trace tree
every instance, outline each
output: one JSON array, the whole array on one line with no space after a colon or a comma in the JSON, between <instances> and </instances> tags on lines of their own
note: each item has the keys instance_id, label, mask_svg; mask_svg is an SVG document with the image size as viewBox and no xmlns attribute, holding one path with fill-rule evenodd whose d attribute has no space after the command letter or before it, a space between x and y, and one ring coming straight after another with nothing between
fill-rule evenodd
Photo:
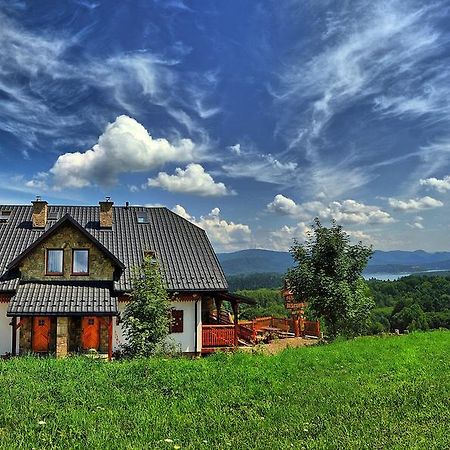
<instances>
[{"instance_id":1,"label":"tree","mask_svg":"<svg viewBox=\"0 0 450 450\"><path fill-rule=\"evenodd\" d=\"M146 257L143 262L142 266L135 268L132 275L132 283L133 287L132 298L124 310L123 325L127 342L124 346L124 353L133 356L148 356L166 350L170 324L170 313L171 307L169 297L163 283L159 266L154 258Z\"/></svg>"},{"instance_id":2,"label":"tree","mask_svg":"<svg viewBox=\"0 0 450 450\"><path fill-rule=\"evenodd\" d=\"M312 313L324 321L329 334L333 337L341 333L356 334L361 333L367 325L371 309L375 306L370 291L361 274L366 265L372 253L372 248L365 246L360 242L355 245L351 245L349 235L343 231L342 227L333 222L331 228L323 227L318 219L315 219L312 231L304 244L295 241L290 251L296 264L294 268L289 270L287 274L287 281L296 298L306 300Z\"/></svg>"}]
</instances>

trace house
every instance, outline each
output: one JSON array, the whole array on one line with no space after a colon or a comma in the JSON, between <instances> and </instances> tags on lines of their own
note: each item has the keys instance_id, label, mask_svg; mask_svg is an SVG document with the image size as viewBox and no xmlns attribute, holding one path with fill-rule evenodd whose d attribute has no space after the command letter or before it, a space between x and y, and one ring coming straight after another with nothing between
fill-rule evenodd
<instances>
[{"instance_id":1,"label":"house","mask_svg":"<svg viewBox=\"0 0 450 450\"><path fill-rule=\"evenodd\" d=\"M205 231L164 207L115 206L108 198L97 206L53 206L38 198L28 206L0 205L0 354L49 353L58 356L94 349L110 356L125 341L120 316L132 296L132 268L140 265L146 255L153 255L160 264L165 284L172 300L172 320L171 336L183 352L196 354L213 351L217 347L232 347L238 344L238 328L237 317L239 304L250 300L229 293L226 279ZM229 301L234 315L234 323L220 324L222 301Z\"/></svg>"}]
</instances>

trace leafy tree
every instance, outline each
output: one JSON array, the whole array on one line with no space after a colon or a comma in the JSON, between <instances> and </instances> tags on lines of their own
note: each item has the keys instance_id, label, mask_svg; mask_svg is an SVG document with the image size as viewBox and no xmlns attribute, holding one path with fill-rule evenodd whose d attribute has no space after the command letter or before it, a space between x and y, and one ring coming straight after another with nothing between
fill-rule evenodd
<instances>
[{"instance_id":1,"label":"leafy tree","mask_svg":"<svg viewBox=\"0 0 450 450\"><path fill-rule=\"evenodd\" d=\"M168 343L167 339L170 326L170 313L171 307L169 298L163 283L159 266L154 258L146 257L142 266L133 269L132 282L133 286L132 299L128 304L124 312L123 324L127 342L124 346L124 353L131 356L147 356L167 350Z\"/></svg>"},{"instance_id":2,"label":"leafy tree","mask_svg":"<svg viewBox=\"0 0 450 450\"><path fill-rule=\"evenodd\" d=\"M303 245L296 240L290 251L297 265L287 273L287 280L289 285L298 299L305 299L309 304L310 310L318 317L322 318L330 335L335 336L341 333L356 334L361 333L367 325L370 312L374 305L371 293L361 275L372 253L372 248L364 246L361 242L355 245L351 245L349 235L343 231L342 227L333 222L331 228L323 227L317 218L308 239Z\"/></svg>"}]
</instances>

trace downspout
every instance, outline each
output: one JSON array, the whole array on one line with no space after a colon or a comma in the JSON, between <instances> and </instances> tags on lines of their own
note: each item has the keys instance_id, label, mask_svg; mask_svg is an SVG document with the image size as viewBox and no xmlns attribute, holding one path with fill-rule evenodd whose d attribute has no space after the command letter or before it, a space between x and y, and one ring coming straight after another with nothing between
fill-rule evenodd
<instances>
[{"instance_id":1,"label":"downspout","mask_svg":"<svg viewBox=\"0 0 450 450\"><path fill-rule=\"evenodd\" d=\"M198 338L198 313L197 309L198 301L197 299L195 302L195 347L194 345L195 354L199 353L198 352L198 346L197 342Z\"/></svg>"}]
</instances>

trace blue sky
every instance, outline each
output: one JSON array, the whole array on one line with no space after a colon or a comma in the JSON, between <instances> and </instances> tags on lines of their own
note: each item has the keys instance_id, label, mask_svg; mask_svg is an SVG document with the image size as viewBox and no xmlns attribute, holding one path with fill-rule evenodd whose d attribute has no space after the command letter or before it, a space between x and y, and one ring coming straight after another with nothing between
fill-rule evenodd
<instances>
[{"instance_id":1,"label":"blue sky","mask_svg":"<svg viewBox=\"0 0 450 450\"><path fill-rule=\"evenodd\" d=\"M403 249L450 250L449 216L450 176L450 1L282 1L121 1L89 0L27 2L0 0L0 203L29 203L37 194L54 204L95 204L108 194L118 204L164 205L206 229L217 251L229 251L245 248L288 249L294 237L302 239L316 215L326 224L333 217L355 238L374 245L378 249Z\"/></svg>"}]
</instances>

